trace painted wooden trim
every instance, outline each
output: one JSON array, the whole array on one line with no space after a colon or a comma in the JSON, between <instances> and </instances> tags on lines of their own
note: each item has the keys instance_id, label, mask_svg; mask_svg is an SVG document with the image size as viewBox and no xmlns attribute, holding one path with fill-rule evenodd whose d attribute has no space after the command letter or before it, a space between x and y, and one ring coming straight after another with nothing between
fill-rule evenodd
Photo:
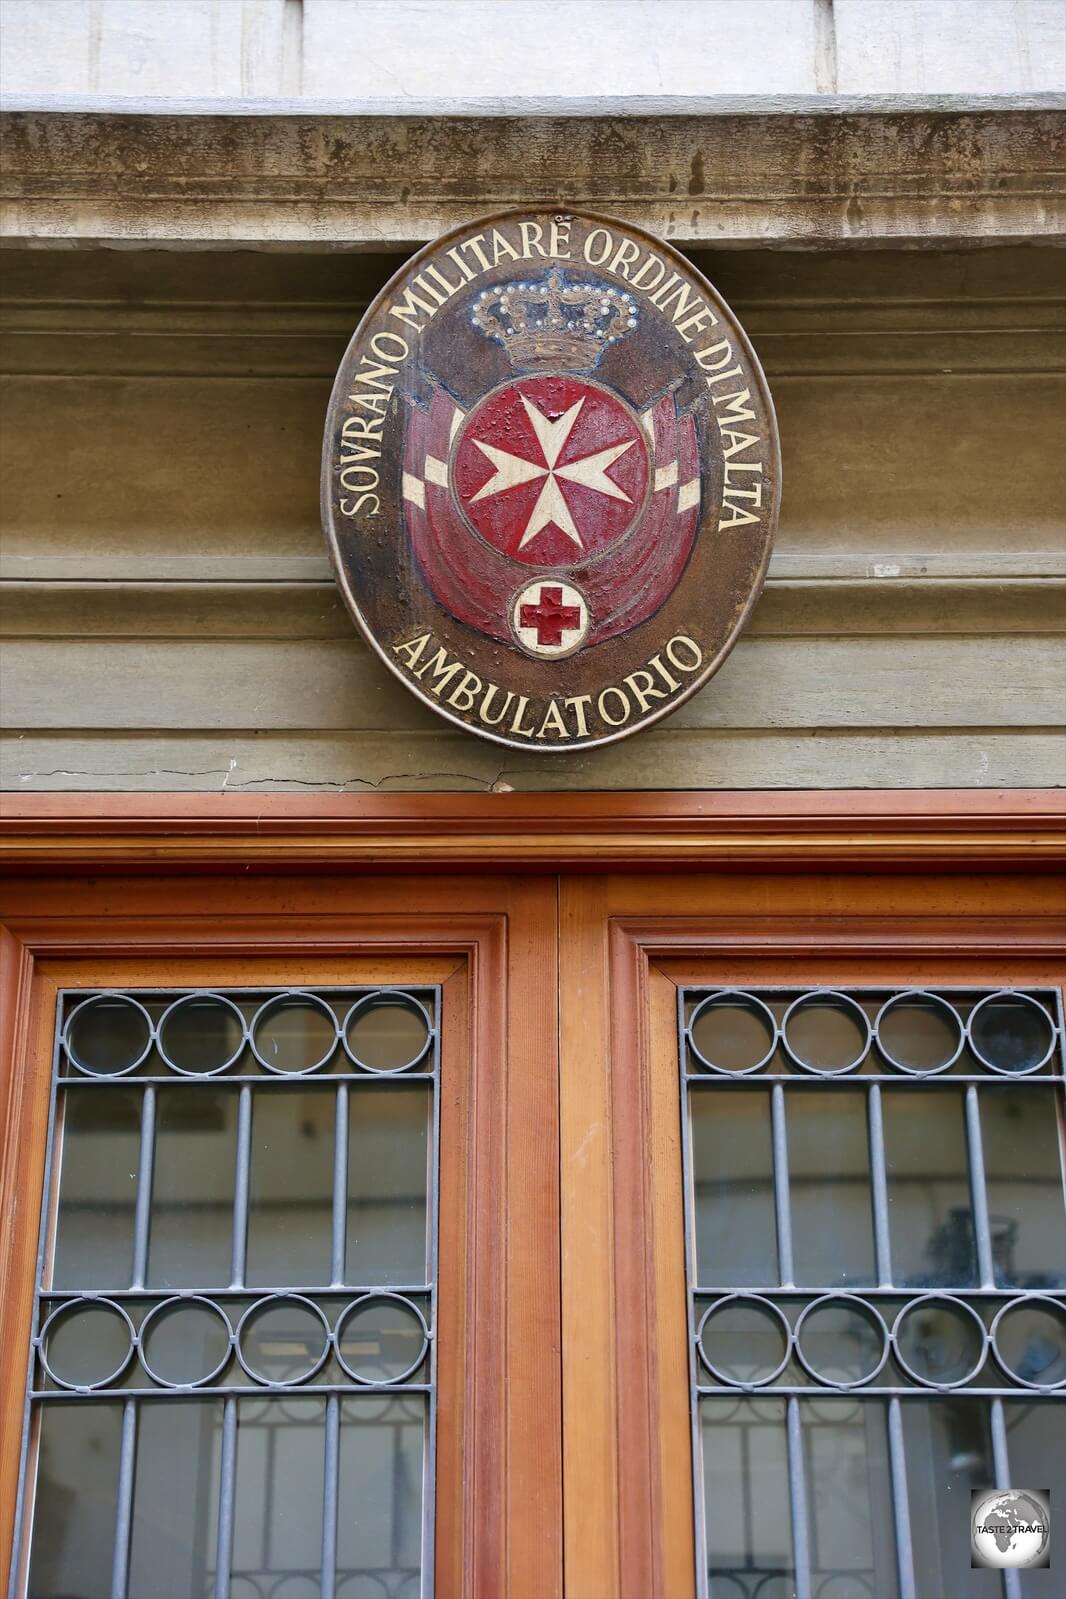
<instances>
[{"instance_id":1,"label":"painted wooden trim","mask_svg":"<svg viewBox=\"0 0 1066 1599\"><path fill-rule=\"evenodd\" d=\"M386 796L55 794L0 797L0 864L11 870L120 871L353 868L568 869L697 866L732 869L756 866L863 868L890 863L895 869L1050 867L1066 864L1066 792L1055 790L660 792L529 794L394 794Z\"/></svg>"}]
</instances>

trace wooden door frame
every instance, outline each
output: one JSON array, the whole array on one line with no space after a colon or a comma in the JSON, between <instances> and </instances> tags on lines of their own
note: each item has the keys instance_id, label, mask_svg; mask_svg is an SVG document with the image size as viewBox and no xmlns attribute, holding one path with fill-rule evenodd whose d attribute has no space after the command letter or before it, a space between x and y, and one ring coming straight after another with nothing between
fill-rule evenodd
<instances>
[{"instance_id":1,"label":"wooden door frame","mask_svg":"<svg viewBox=\"0 0 1066 1599\"><path fill-rule=\"evenodd\" d=\"M663 1014L682 959L728 950L747 960L855 959L923 950L932 958L978 959L1006 946L1029 961L1061 947L1057 879L1066 860L1066 808L1057 790L792 793L302 796L296 795L9 795L0 804L0 862L14 875L6 896L11 910L0 937L0 1048L11 1065L0 1089L8 1127L21 1127L22 1059L34 962L89 949L136 953L146 936L160 956L212 945L233 952L343 953L376 936L379 949L450 952L468 961L475 1014L496 1016L475 1045L487 1060L491 1045L507 1055L507 1108L487 1098L485 1119L507 1137L496 1149L479 1121L476 1146L508 1194L526 1191L560 1234L562 1255L526 1250L518 1206L502 1249L468 1287L474 1323L509 1304L508 1341L534 1364L534 1375L493 1390L496 1404L474 1415L470 1460L500 1514L463 1537L463 1592L552 1598L565 1575L568 1599L675 1599L691 1590L691 1507L663 1493L681 1443L669 1420L678 1377L678 1214L676 1102L662 1088ZM522 1096L559 1092L551 1063L560 1060L560 1152L522 1141ZM17 1197L17 1136L8 1132L0 1196L7 1218ZM556 947L563 953L559 1033L545 992L556 993ZM357 878L362 916L336 908ZM555 1345L562 1272L563 1378ZM227 886L239 873L243 914L235 914ZM549 921L560 941L547 952L542 930ZM271 908L269 919L246 914L253 901ZM559 1477L572 1513L563 1521Z\"/></svg>"},{"instance_id":2,"label":"wooden door frame","mask_svg":"<svg viewBox=\"0 0 1066 1599\"><path fill-rule=\"evenodd\" d=\"M425 879L254 877L234 889L232 877L13 878L6 884L0 939L0 1012L4 1019L3 1135L0 1141L0 1213L9 1245L0 1255L0 1407L6 1452L0 1466L0 1548L10 1548L39 1218L57 987L131 982L204 984L275 981L305 986L344 980L343 967L395 970L397 981L444 980L444 1005L458 1023L442 1035L442 1145L450 1122L458 1167L442 1185L442 1203L454 1208L460 1243L448 1242L442 1208L441 1256L451 1258L447 1281L440 1279L440 1317L452 1317L451 1358L438 1357L439 1392L451 1413L438 1428L438 1592L444 1595L535 1592L557 1599L562 1587L557 1134L555 885L548 881L497 877Z\"/></svg>"}]
</instances>

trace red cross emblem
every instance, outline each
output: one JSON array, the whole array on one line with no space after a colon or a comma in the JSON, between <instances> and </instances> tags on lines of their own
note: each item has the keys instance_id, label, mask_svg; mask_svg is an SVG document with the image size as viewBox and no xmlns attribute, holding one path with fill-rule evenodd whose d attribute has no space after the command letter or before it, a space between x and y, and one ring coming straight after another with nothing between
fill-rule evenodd
<instances>
[{"instance_id":1,"label":"red cross emblem","mask_svg":"<svg viewBox=\"0 0 1066 1599\"><path fill-rule=\"evenodd\" d=\"M581 593L570 585L538 580L524 587L515 597L512 607L512 623L516 640L528 653L539 656L558 656L572 653L584 640L589 624L588 607Z\"/></svg>"}]
</instances>

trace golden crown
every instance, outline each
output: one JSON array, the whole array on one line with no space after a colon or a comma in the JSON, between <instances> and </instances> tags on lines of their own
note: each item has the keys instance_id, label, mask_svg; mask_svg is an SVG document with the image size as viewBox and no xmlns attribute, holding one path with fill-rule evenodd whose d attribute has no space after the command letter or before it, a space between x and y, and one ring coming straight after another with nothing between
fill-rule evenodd
<instances>
[{"instance_id":1,"label":"golden crown","mask_svg":"<svg viewBox=\"0 0 1066 1599\"><path fill-rule=\"evenodd\" d=\"M566 284L559 269L554 267L544 279L507 283L480 293L474 302L471 319L478 330L504 347L514 368L537 368L589 370L596 366L605 349L627 335L638 323L638 311L633 296L610 286L593 282Z\"/></svg>"}]
</instances>

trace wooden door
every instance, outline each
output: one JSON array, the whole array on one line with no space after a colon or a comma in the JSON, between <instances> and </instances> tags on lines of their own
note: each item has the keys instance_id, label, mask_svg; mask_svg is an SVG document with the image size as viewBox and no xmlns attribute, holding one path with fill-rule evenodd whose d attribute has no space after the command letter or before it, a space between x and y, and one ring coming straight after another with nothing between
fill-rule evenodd
<instances>
[{"instance_id":1,"label":"wooden door","mask_svg":"<svg viewBox=\"0 0 1066 1599\"><path fill-rule=\"evenodd\" d=\"M272 990L320 996L309 1004L376 990L436 996L440 1050L437 1316L429 1331L436 1346L435 1575L438 1594L561 1592L561 1537L555 888L555 883L501 878L394 880L215 878L9 882L4 929L5 1012L11 1065L5 1096L3 1210L8 1246L0 1263L3 1452L0 1494L5 1542L14 1523L48 1129L58 1001L67 994L66 1009L103 990L158 1009L176 996L209 990L247 1008ZM343 1494L340 1527L324 1533L323 1571L345 1537ZM117 1555L109 1591L123 1590ZM322 1593L335 1592L336 1578L322 1577ZM342 1260L334 1280L347 1281ZM25 1567L25 1543L15 1561Z\"/></svg>"},{"instance_id":2,"label":"wooden door","mask_svg":"<svg viewBox=\"0 0 1066 1599\"><path fill-rule=\"evenodd\" d=\"M798 995L813 989L897 991L906 989L1039 990L1048 1004L1051 1031L1064 974L1060 881L1037 877L831 875L598 876L564 878L560 895L564 1503L581 1505L583 1513L566 1521L566 1591L577 1598L692 1599L704 1538L693 1504L693 1480L700 1467L690 1406L690 1328L686 1276L686 1217L678 994L783 989ZM899 1548L899 1592L913 1595L913 1552ZM789 1577L799 1593L811 1593L809 1547ZM1057 1038L1057 1092L1061 1101L1061 1030Z\"/></svg>"}]
</instances>

